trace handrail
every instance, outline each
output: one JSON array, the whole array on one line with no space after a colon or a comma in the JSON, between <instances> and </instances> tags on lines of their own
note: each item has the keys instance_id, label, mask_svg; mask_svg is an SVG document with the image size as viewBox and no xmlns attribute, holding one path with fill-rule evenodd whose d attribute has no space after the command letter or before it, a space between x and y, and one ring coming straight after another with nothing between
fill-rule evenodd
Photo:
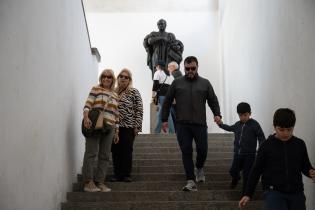
<instances>
[{"instance_id":1,"label":"handrail","mask_svg":"<svg viewBox=\"0 0 315 210\"><path fill-rule=\"evenodd\" d=\"M84 5L83 0L81 0L82 9L84 16L85 23L88 37L90 47L91 51L91 54L96 56L98 62L100 62L101 61L101 57L97 48L92 47L90 37L88 26L86 16Z\"/></svg>"}]
</instances>

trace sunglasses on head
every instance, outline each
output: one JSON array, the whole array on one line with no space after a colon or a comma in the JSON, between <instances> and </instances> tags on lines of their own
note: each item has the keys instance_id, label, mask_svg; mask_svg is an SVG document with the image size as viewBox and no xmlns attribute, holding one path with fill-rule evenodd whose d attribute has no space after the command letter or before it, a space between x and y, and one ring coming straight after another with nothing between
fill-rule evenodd
<instances>
[{"instance_id":1,"label":"sunglasses on head","mask_svg":"<svg viewBox=\"0 0 315 210\"><path fill-rule=\"evenodd\" d=\"M119 78L124 79L130 79L130 77L129 76L119 75Z\"/></svg>"},{"instance_id":2,"label":"sunglasses on head","mask_svg":"<svg viewBox=\"0 0 315 210\"><path fill-rule=\"evenodd\" d=\"M113 79L111 78L114 78L110 75L102 75L101 78Z\"/></svg>"},{"instance_id":3,"label":"sunglasses on head","mask_svg":"<svg viewBox=\"0 0 315 210\"><path fill-rule=\"evenodd\" d=\"M195 71L196 69L196 67L185 67L185 70L188 71Z\"/></svg>"}]
</instances>

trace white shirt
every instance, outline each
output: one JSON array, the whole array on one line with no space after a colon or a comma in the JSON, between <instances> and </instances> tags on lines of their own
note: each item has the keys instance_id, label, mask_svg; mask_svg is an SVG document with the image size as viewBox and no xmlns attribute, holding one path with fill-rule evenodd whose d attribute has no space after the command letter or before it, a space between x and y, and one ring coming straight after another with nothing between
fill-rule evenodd
<instances>
[{"instance_id":1,"label":"white shirt","mask_svg":"<svg viewBox=\"0 0 315 210\"><path fill-rule=\"evenodd\" d=\"M163 70L157 69L158 70L154 73L153 80L158 80L159 82L159 84L164 84L162 83L166 84L171 85L174 80L174 79L173 75L169 75L169 76L165 74L165 72Z\"/></svg>"}]
</instances>

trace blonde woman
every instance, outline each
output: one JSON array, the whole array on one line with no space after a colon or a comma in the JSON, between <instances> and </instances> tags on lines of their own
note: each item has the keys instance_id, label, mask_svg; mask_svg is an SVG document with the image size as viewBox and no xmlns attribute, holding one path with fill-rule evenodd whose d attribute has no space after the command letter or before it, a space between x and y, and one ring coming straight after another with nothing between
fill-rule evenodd
<instances>
[{"instance_id":1,"label":"blonde woman","mask_svg":"<svg viewBox=\"0 0 315 210\"><path fill-rule=\"evenodd\" d=\"M86 128L91 128L92 123L88 116L90 110L93 108L104 110L104 120L109 130L105 133L101 132L101 131L92 137L86 138L85 151L83 165L84 191L89 192L107 192L112 191L104 183L109 161L109 157L112 143L115 135L118 136L118 124L119 120L118 107L118 97L114 90L116 80L113 71L110 69L106 69L99 75L99 85L92 87L92 88L86 101L83 114L84 118L83 123ZM93 170L95 166L95 161L97 158L97 168L95 174Z\"/></svg>"},{"instance_id":2,"label":"blonde woman","mask_svg":"<svg viewBox=\"0 0 315 210\"><path fill-rule=\"evenodd\" d=\"M120 181L131 182L132 159L133 145L135 137L142 130L143 110L143 106L141 96L138 90L132 87L132 76L131 72L127 69L122 69L118 76L118 84L116 90L119 100L118 106L120 122L119 120L119 141L112 145L112 155L114 170L114 175L111 179L111 181Z\"/></svg>"}]
</instances>

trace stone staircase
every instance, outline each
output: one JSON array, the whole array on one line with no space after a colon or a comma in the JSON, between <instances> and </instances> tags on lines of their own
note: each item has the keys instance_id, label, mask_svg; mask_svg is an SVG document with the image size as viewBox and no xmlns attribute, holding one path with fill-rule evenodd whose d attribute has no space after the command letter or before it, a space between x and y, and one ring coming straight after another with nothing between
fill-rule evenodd
<instances>
[{"instance_id":1,"label":"stone staircase","mask_svg":"<svg viewBox=\"0 0 315 210\"><path fill-rule=\"evenodd\" d=\"M130 183L120 182L105 182L112 190L112 192L106 193L89 193L83 192L82 175L78 174L78 182L73 184L73 192L67 193L67 202L61 204L61 210L168 210L234 210L238 209L238 202L241 196L240 192L241 182L236 190L229 190L230 177L228 171L233 156L232 149L233 134L209 134L208 139L209 143L208 156L204 169L206 174L206 183L198 183L198 192L184 192L180 189L186 184L181 155L175 135L164 135L142 134L137 137L134 145L132 178L134 181ZM246 210L263 210L263 204L261 200L261 192L256 192L256 197L247 206ZM114 173L111 165L108 170L107 180Z\"/></svg>"}]
</instances>

